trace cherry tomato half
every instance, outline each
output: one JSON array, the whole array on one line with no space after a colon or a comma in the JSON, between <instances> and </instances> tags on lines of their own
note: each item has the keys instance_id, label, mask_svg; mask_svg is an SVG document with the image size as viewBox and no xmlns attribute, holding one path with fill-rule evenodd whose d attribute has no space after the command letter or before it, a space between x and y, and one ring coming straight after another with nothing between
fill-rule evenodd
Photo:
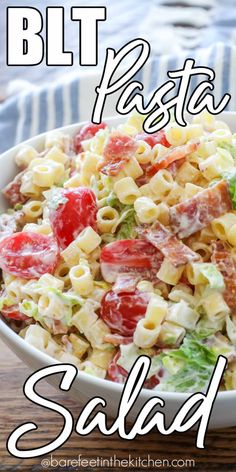
<instances>
[{"instance_id":1,"label":"cherry tomato half","mask_svg":"<svg viewBox=\"0 0 236 472\"><path fill-rule=\"evenodd\" d=\"M51 209L49 217L54 234L60 247L64 249L79 235L82 230L88 226L90 226L96 229L96 223L97 207L95 194L91 189L84 187L77 187L79 188L62 189L62 203L59 203L56 209Z\"/></svg>"},{"instance_id":2,"label":"cherry tomato half","mask_svg":"<svg viewBox=\"0 0 236 472\"><path fill-rule=\"evenodd\" d=\"M100 315L103 320L110 328L113 333L117 333L124 336L132 336L139 320L144 317L148 303L150 299L150 294L146 292L142 292L136 289L133 293L117 293L111 290L105 294L101 303L101 308Z\"/></svg>"},{"instance_id":3,"label":"cherry tomato half","mask_svg":"<svg viewBox=\"0 0 236 472\"><path fill-rule=\"evenodd\" d=\"M8 319L11 319L19 321L24 321L28 319L29 319L29 317L20 312L19 309L18 305L13 305L9 307L3 307L1 311L2 316Z\"/></svg>"},{"instance_id":4,"label":"cherry tomato half","mask_svg":"<svg viewBox=\"0 0 236 472\"><path fill-rule=\"evenodd\" d=\"M0 268L7 273L9 273L27 279L36 279L46 273L52 274L54 271L59 259L59 250L55 240L52 237L31 232L19 232L3 239L0 243Z\"/></svg>"},{"instance_id":5,"label":"cherry tomato half","mask_svg":"<svg viewBox=\"0 0 236 472\"><path fill-rule=\"evenodd\" d=\"M138 274L149 278L155 276L160 267L163 260L163 255L150 243L144 240L120 240L108 244L102 249L100 258L101 266L101 270L103 277L107 282L111 283L115 282L118 274L130 272Z\"/></svg>"}]
</instances>

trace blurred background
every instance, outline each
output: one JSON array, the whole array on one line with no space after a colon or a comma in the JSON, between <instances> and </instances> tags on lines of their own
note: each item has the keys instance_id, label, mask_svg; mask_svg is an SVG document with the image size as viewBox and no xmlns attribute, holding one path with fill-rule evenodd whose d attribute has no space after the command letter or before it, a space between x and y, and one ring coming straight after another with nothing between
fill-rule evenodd
<instances>
[{"instance_id":1,"label":"blurred background","mask_svg":"<svg viewBox=\"0 0 236 472\"><path fill-rule=\"evenodd\" d=\"M131 39L141 37L148 40L152 47L152 55L177 54L181 51L191 52L197 48L203 48L220 41L230 44L236 44L236 0L108 0L82 0L78 1L68 0L61 2L57 0L23 1L22 6L33 6L41 11L44 18L46 6L65 6L65 40L66 50L74 51L74 67L47 67L44 63L35 67L6 67L5 46L6 35L5 12L7 6L21 6L20 0L1 0L0 9L0 93L2 100L11 94L17 92L28 85L21 81L29 82L28 86L40 86L45 83L59 80L67 74L85 74L91 71L91 67L87 68L78 66L79 23L70 21L70 6L80 6L103 5L107 7L107 21L99 23L99 67L103 67L105 51L107 47L119 48Z\"/></svg>"}]
</instances>

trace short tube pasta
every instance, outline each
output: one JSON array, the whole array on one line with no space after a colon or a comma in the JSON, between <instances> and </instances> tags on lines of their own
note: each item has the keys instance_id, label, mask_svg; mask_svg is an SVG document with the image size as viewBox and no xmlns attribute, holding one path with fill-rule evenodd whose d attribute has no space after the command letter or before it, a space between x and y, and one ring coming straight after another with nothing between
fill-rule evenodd
<instances>
[{"instance_id":1,"label":"short tube pasta","mask_svg":"<svg viewBox=\"0 0 236 472\"><path fill-rule=\"evenodd\" d=\"M138 347L143 348L147 348L151 347L155 345L161 329L161 325L155 325L155 323L150 321L148 321L141 319L138 323L135 330L133 338L134 342Z\"/></svg>"},{"instance_id":2,"label":"short tube pasta","mask_svg":"<svg viewBox=\"0 0 236 472\"><path fill-rule=\"evenodd\" d=\"M207 280L203 275L199 269L199 265L196 263L190 263L186 265L185 273L186 275L188 280L191 285L206 284L207 282Z\"/></svg>"},{"instance_id":3,"label":"short tube pasta","mask_svg":"<svg viewBox=\"0 0 236 472\"><path fill-rule=\"evenodd\" d=\"M21 147L16 156L15 159L16 164L21 168L27 168L33 159L34 160L38 155L38 154L36 150L33 146L25 145L22 147Z\"/></svg>"},{"instance_id":4,"label":"short tube pasta","mask_svg":"<svg viewBox=\"0 0 236 472\"><path fill-rule=\"evenodd\" d=\"M181 326L186 329L191 330L193 330L195 327L200 315L196 311L189 307L186 301L182 300L181 301L172 305L172 306L168 312L166 319L167 320L171 322Z\"/></svg>"},{"instance_id":5,"label":"short tube pasta","mask_svg":"<svg viewBox=\"0 0 236 472\"><path fill-rule=\"evenodd\" d=\"M174 346L178 346L182 341L186 333L186 332L185 328L174 323L168 321L164 321L161 327L159 335L157 341L157 345L162 346L160 347Z\"/></svg>"},{"instance_id":6,"label":"short tube pasta","mask_svg":"<svg viewBox=\"0 0 236 472\"><path fill-rule=\"evenodd\" d=\"M201 257L203 262L206 262L210 260L212 252L211 247L211 246L204 243L198 241L194 241L190 246L191 246L192 250L199 254Z\"/></svg>"},{"instance_id":7,"label":"short tube pasta","mask_svg":"<svg viewBox=\"0 0 236 472\"><path fill-rule=\"evenodd\" d=\"M224 300L223 295L220 293L213 293L203 298L202 303L203 308L206 314L209 318L214 317L220 313L222 312L227 314L228 312L229 314L229 308L225 301Z\"/></svg>"},{"instance_id":8,"label":"short tube pasta","mask_svg":"<svg viewBox=\"0 0 236 472\"><path fill-rule=\"evenodd\" d=\"M136 199L141 196L139 188L135 182L132 177L126 177L121 179L114 184L114 190L120 202L126 205L130 205L133 204Z\"/></svg>"},{"instance_id":9,"label":"short tube pasta","mask_svg":"<svg viewBox=\"0 0 236 472\"><path fill-rule=\"evenodd\" d=\"M22 184L21 182L20 192L24 195L29 198L36 198L40 197L42 190L38 185L34 184L33 179L33 172L31 171L27 171L22 177Z\"/></svg>"},{"instance_id":10,"label":"short tube pasta","mask_svg":"<svg viewBox=\"0 0 236 472\"><path fill-rule=\"evenodd\" d=\"M105 233L112 232L114 227L115 229L119 219L119 214L117 210L109 206L106 206L98 210L97 217L97 222L98 228L101 233Z\"/></svg>"},{"instance_id":11,"label":"short tube pasta","mask_svg":"<svg viewBox=\"0 0 236 472\"><path fill-rule=\"evenodd\" d=\"M39 234L52 235L52 229L49 223L43 221L41 224L29 223L28 223L23 227L23 231L30 232L34 232Z\"/></svg>"},{"instance_id":12,"label":"short tube pasta","mask_svg":"<svg viewBox=\"0 0 236 472\"><path fill-rule=\"evenodd\" d=\"M152 191L155 196L155 198L160 200L160 202L162 198L166 197L171 190L173 185L173 178L171 174L168 170L163 169L159 171L151 178L151 179L149 183L151 191Z\"/></svg>"},{"instance_id":13,"label":"short tube pasta","mask_svg":"<svg viewBox=\"0 0 236 472\"><path fill-rule=\"evenodd\" d=\"M165 133L167 140L170 144L174 146L178 146L186 143L187 139L187 132L186 128L178 125L179 124L174 123L170 123L167 127Z\"/></svg>"},{"instance_id":14,"label":"short tube pasta","mask_svg":"<svg viewBox=\"0 0 236 472\"><path fill-rule=\"evenodd\" d=\"M93 279L89 269L88 265L82 263L78 265L71 268L69 274L72 286L76 293L80 295L85 296L89 294L93 289Z\"/></svg>"},{"instance_id":15,"label":"short tube pasta","mask_svg":"<svg viewBox=\"0 0 236 472\"><path fill-rule=\"evenodd\" d=\"M43 211L43 203L40 201L35 200L31 200L24 205L23 210L24 213L26 218L26 221L34 221L36 220L42 215Z\"/></svg>"},{"instance_id":16,"label":"short tube pasta","mask_svg":"<svg viewBox=\"0 0 236 472\"><path fill-rule=\"evenodd\" d=\"M131 157L131 158L125 165L123 170L126 176L135 180L143 175L143 171L138 161L135 157Z\"/></svg>"},{"instance_id":17,"label":"short tube pasta","mask_svg":"<svg viewBox=\"0 0 236 472\"><path fill-rule=\"evenodd\" d=\"M138 142L138 148L135 153L135 156L139 164L146 164L152 161L153 154L152 151L151 147L147 142L140 140Z\"/></svg>"},{"instance_id":18,"label":"short tube pasta","mask_svg":"<svg viewBox=\"0 0 236 472\"><path fill-rule=\"evenodd\" d=\"M173 266L167 258L165 258L161 265L160 269L157 273L157 278L166 283L172 285L176 285L181 277L184 269L184 266L180 267L177 268Z\"/></svg>"},{"instance_id":19,"label":"short tube pasta","mask_svg":"<svg viewBox=\"0 0 236 472\"><path fill-rule=\"evenodd\" d=\"M229 234L229 232L232 226L236 225L236 215L232 213L227 213L212 221L211 225L213 232L217 238L223 241L224 241L228 240Z\"/></svg>"},{"instance_id":20,"label":"short tube pasta","mask_svg":"<svg viewBox=\"0 0 236 472\"><path fill-rule=\"evenodd\" d=\"M89 226L83 230L76 239L76 242L79 248L87 254L89 254L92 252L99 246L101 242L101 238L91 226Z\"/></svg>"},{"instance_id":21,"label":"short tube pasta","mask_svg":"<svg viewBox=\"0 0 236 472\"><path fill-rule=\"evenodd\" d=\"M134 203L134 208L136 212L138 218L141 223L151 223L155 221L157 219L158 215L158 208L157 206L150 198L146 197L138 197Z\"/></svg>"},{"instance_id":22,"label":"short tube pasta","mask_svg":"<svg viewBox=\"0 0 236 472\"><path fill-rule=\"evenodd\" d=\"M71 283L69 272L70 272L70 267L64 262L60 262L56 269L54 273L55 277L60 280L63 284L64 287L66 288L70 287Z\"/></svg>"}]
</instances>

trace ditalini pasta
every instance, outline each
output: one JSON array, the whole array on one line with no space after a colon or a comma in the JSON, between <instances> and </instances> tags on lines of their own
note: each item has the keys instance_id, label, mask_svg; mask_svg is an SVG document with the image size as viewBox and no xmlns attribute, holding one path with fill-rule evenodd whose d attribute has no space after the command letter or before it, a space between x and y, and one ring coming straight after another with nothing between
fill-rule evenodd
<instances>
[{"instance_id":1,"label":"ditalini pasta","mask_svg":"<svg viewBox=\"0 0 236 472\"><path fill-rule=\"evenodd\" d=\"M218 356L221 352L228 360L228 366L221 385L222 389L236 389L236 138L225 123L204 112L183 128L173 121L164 129L151 135L142 131L143 115L132 114L126 122L111 131L105 123L98 125L88 123L71 138L59 130L46 134L44 149L38 150L29 145L23 145L16 153L15 160L20 172L2 191L11 208L0 216L0 267L2 271L0 310L3 317L27 342L60 362L69 362L88 374L117 382L124 382L137 357L143 353L151 358L151 367L144 387L167 391L194 392L206 390Z\"/></svg>"}]
</instances>

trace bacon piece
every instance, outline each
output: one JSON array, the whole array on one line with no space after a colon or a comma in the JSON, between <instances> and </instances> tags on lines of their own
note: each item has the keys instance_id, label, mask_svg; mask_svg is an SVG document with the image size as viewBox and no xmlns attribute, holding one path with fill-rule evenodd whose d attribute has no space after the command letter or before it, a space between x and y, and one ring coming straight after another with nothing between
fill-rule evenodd
<instances>
[{"instance_id":1,"label":"bacon piece","mask_svg":"<svg viewBox=\"0 0 236 472\"><path fill-rule=\"evenodd\" d=\"M230 250L226 243L221 241L217 241L211 244L213 250L211 259L212 263L216 265L216 266L223 276L225 284L224 298L227 304L232 310L236 310L236 266L233 258L230 252Z\"/></svg>"},{"instance_id":2,"label":"bacon piece","mask_svg":"<svg viewBox=\"0 0 236 472\"><path fill-rule=\"evenodd\" d=\"M155 164L151 165L147 171L147 175L152 176L156 174L159 170L168 168L169 166L175 162L184 158L188 155L196 151L200 143L194 142L191 143L188 143L184 145L176 147L172 149L165 155L164 155L162 159L158 160Z\"/></svg>"},{"instance_id":3,"label":"bacon piece","mask_svg":"<svg viewBox=\"0 0 236 472\"><path fill-rule=\"evenodd\" d=\"M20 211L19 211L12 214L10 214L4 213L0 215L0 240L16 232L21 230L23 226L24 222L24 213Z\"/></svg>"},{"instance_id":4,"label":"bacon piece","mask_svg":"<svg viewBox=\"0 0 236 472\"><path fill-rule=\"evenodd\" d=\"M194 252L187 246L177 239L175 235L170 232L167 228L157 221L151 229L144 229L139 232L143 237L162 253L175 267L178 267L199 259L200 256Z\"/></svg>"},{"instance_id":5,"label":"bacon piece","mask_svg":"<svg viewBox=\"0 0 236 472\"><path fill-rule=\"evenodd\" d=\"M181 166L186 162L186 158L186 157L179 160L174 162L168 167L168 171L170 172L173 177L176 177L176 175Z\"/></svg>"},{"instance_id":6,"label":"bacon piece","mask_svg":"<svg viewBox=\"0 0 236 472\"><path fill-rule=\"evenodd\" d=\"M213 220L231 210L232 210L232 205L227 182L222 180L215 185L200 192L191 198L176 205L171 207L169 212L170 218L170 222L173 232L178 234L179 238L185 238L205 227Z\"/></svg>"},{"instance_id":7,"label":"bacon piece","mask_svg":"<svg viewBox=\"0 0 236 472\"><path fill-rule=\"evenodd\" d=\"M160 130L155 133L149 134L145 132L140 133L137 135L135 137L136 140L140 140L144 141L150 145L152 149L156 144L160 144L168 148L169 147L171 146L169 142L168 142L166 138L165 132L164 130Z\"/></svg>"},{"instance_id":8,"label":"bacon piece","mask_svg":"<svg viewBox=\"0 0 236 472\"><path fill-rule=\"evenodd\" d=\"M107 143L104 148L103 153L104 161L99 165L99 170L104 174L114 176L118 174L122 170L126 164L134 154L138 146L134 139L118 131L114 131L110 136Z\"/></svg>"},{"instance_id":9,"label":"bacon piece","mask_svg":"<svg viewBox=\"0 0 236 472\"><path fill-rule=\"evenodd\" d=\"M115 346L124 345L132 343L133 339L133 337L128 337L113 333L110 333L104 336L104 342L106 342L114 345Z\"/></svg>"},{"instance_id":10,"label":"bacon piece","mask_svg":"<svg viewBox=\"0 0 236 472\"><path fill-rule=\"evenodd\" d=\"M24 171L18 174L17 174L13 181L8 184L2 191L3 194L11 206L15 206L18 203L25 203L28 199L28 197L24 196L20 191L21 186L22 182L22 177L25 172Z\"/></svg>"}]
</instances>

